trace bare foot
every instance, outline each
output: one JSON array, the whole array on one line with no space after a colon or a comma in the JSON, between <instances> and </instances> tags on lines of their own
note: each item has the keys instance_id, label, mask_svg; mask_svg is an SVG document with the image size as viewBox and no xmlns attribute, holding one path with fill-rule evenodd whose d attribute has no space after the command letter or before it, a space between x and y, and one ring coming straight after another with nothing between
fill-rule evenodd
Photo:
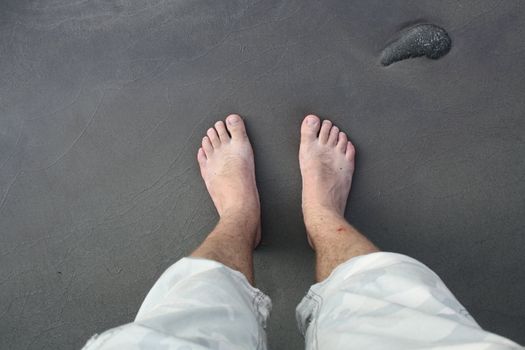
<instances>
[{"instance_id":1,"label":"bare foot","mask_svg":"<svg viewBox=\"0 0 525 350\"><path fill-rule=\"evenodd\" d=\"M309 220L312 216L327 212L343 216L352 181L354 166L355 149L345 133L341 131L328 120L321 121L317 116L309 115L304 120L301 129L301 140L299 158L303 182L302 203L305 220Z\"/></svg>"},{"instance_id":2,"label":"bare foot","mask_svg":"<svg viewBox=\"0 0 525 350\"><path fill-rule=\"evenodd\" d=\"M255 171L253 151L246 132L245 126L240 116L233 114L226 117L226 123L219 121L215 123L214 128L208 129L207 134L203 139L201 148L199 148L197 156L201 173L209 193L217 210L221 220L232 220L241 222L245 224L257 226L255 230L246 229L247 234L256 233L254 237L243 237L253 241L254 248L259 242L261 233L260 226L260 201L255 179Z\"/></svg>"},{"instance_id":3,"label":"bare foot","mask_svg":"<svg viewBox=\"0 0 525 350\"><path fill-rule=\"evenodd\" d=\"M334 211L340 215L343 215L351 185L354 166L355 149L345 133L340 131L338 127L333 125L329 120L325 120L321 123L317 116L309 115L305 119L301 128L301 140L299 156L301 172L303 177L303 209L316 209L320 206L327 210Z\"/></svg>"}]
</instances>

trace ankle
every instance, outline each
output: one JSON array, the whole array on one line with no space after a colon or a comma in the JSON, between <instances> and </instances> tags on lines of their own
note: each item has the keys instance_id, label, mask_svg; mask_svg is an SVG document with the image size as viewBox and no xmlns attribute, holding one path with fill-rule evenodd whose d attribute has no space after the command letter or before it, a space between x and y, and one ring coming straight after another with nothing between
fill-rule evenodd
<instances>
[{"instance_id":1,"label":"ankle","mask_svg":"<svg viewBox=\"0 0 525 350\"><path fill-rule=\"evenodd\" d=\"M260 207L256 205L247 205L245 206L241 206L231 207L224 210L219 214L219 223L239 225L242 225L246 227L257 227L260 223Z\"/></svg>"},{"instance_id":2,"label":"ankle","mask_svg":"<svg viewBox=\"0 0 525 350\"><path fill-rule=\"evenodd\" d=\"M220 239L228 239L232 238L241 242L245 242L253 247L260 238L260 213L252 210L250 211L234 210L236 211L227 211L221 214L216 226L211 235Z\"/></svg>"},{"instance_id":3,"label":"ankle","mask_svg":"<svg viewBox=\"0 0 525 350\"><path fill-rule=\"evenodd\" d=\"M322 223L331 223L343 221L346 223L346 219L344 217L344 213L340 210L332 207L319 204L313 205L303 204L302 209L305 225L307 227L314 225L318 225Z\"/></svg>"}]
</instances>

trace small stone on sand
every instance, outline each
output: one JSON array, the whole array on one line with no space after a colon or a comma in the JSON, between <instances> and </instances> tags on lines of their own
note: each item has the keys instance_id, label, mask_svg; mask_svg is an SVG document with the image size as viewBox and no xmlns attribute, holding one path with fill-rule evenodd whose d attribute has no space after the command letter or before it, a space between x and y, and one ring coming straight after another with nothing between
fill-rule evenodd
<instances>
[{"instance_id":1,"label":"small stone on sand","mask_svg":"<svg viewBox=\"0 0 525 350\"><path fill-rule=\"evenodd\" d=\"M432 24L418 24L402 31L398 39L389 44L383 51L381 55L381 65L386 66L405 59L425 56L431 59L438 59L445 55L450 51L451 45L451 40L447 32L442 28Z\"/></svg>"}]
</instances>

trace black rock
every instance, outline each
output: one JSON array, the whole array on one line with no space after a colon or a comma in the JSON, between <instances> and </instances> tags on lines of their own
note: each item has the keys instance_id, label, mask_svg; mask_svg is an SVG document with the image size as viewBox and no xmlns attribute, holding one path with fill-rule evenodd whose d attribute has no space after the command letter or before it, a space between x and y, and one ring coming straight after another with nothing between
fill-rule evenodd
<instances>
[{"instance_id":1,"label":"black rock","mask_svg":"<svg viewBox=\"0 0 525 350\"><path fill-rule=\"evenodd\" d=\"M398 61L410 58L425 56L431 59L437 59L445 55L450 51L451 45L451 40L447 32L442 28L432 24L418 24L402 31L399 38L388 45L383 51L381 55L381 64L387 66Z\"/></svg>"}]
</instances>

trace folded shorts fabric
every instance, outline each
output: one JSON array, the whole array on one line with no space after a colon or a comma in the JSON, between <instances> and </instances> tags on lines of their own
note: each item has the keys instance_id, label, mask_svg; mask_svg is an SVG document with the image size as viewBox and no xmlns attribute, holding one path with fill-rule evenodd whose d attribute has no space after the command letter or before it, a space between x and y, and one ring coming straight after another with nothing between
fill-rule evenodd
<instances>
[{"instance_id":1,"label":"folded shorts fabric","mask_svg":"<svg viewBox=\"0 0 525 350\"><path fill-rule=\"evenodd\" d=\"M305 336L305 345L308 350L361 349L522 349L518 345L507 339L482 330L434 272L416 260L401 254L380 252L353 258L337 267L327 279L312 286L297 308L296 315L300 332ZM164 349L191 350L212 349L267 349L265 326L271 310L271 302L269 297L249 284L244 275L217 262L205 259L183 258L173 265L160 277L146 297L134 321L92 337L85 346L84 350L105 349Z\"/></svg>"},{"instance_id":2,"label":"folded shorts fabric","mask_svg":"<svg viewBox=\"0 0 525 350\"><path fill-rule=\"evenodd\" d=\"M433 271L417 260L401 254L382 252L378 252L353 258L337 267L326 280L312 286L297 308L296 315L299 328L306 340L306 350L324 349L386 349L390 350L431 349L521 349L520 346L507 339L483 330Z\"/></svg>"},{"instance_id":3,"label":"folded shorts fabric","mask_svg":"<svg viewBox=\"0 0 525 350\"><path fill-rule=\"evenodd\" d=\"M95 336L86 345L84 350L101 349L127 349L131 350L172 349L184 350L195 349L267 349L266 336L264 328L271 309L271 299L259 290L251 286L243 274L212 260L189 258L183 258L166 270L147 295L133 323L118 327Z\"/></svg>"}]
</instances>

